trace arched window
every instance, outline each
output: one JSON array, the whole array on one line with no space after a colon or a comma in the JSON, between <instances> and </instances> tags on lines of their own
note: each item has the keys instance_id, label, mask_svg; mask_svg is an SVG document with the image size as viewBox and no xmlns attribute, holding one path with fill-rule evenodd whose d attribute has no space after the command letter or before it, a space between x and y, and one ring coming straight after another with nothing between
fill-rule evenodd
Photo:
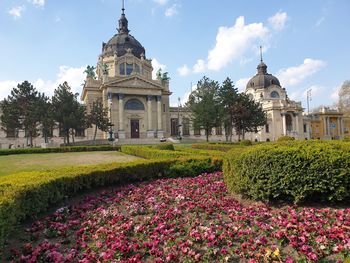
<instances>
[{"instance_id":1,"label":"arched window","mask_svg":"<svg viewBox=\"0 0 350 263\"><path fill-rule=\"evenodd\" d=\"M280 96L278 92L276 91L272 91L270 95L271 98L277 98L275 99L280 98Z\"/></svg>"},{"instance_id":2,"label":"arched window","mask_svg":"<svg viewBox=\"0 0 350 263\"><path fill-rule=\"evenodd\" d=\"M140 100L136 99L131 99L127 101L124 108L126 109L124 110L145 110L144 105Z\"/></svg>"}]
</instances>

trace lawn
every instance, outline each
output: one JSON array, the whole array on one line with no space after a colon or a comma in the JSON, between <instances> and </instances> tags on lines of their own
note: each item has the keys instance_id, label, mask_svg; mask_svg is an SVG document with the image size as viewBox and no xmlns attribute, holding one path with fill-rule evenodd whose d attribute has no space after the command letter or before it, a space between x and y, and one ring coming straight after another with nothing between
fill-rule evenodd
<instances>
[{"instance_id":1,"label":"lawn","mask_svg":"<svg viewBox=\"0 0 350 263\"><path fill-rule=\"evenodd\" d=\"M259 203L242 204L229 195L223 182L222 173L213 173L191 178L165 179L124 186L88 197L80 203L60 208L53 214L33 223L15 238L13 249L8 251L11 255L6 259L16 262L195 262L289 262L341 262L349 256L350 244L350 209L322 208L314 208L291 206L277 208Z\"/></svg>"},{"instance_id":2,"label":"lawn","mask_svg":"<svg viewBox=\"0 0 350 263\"><path fill-rule=\"evenodd\" d=\"M136 160L141 158L138 157L127 155L123 153L115 151L103 151L101 152L81 152L59 153L30 154L24 154L4 156L0 156L0 176L8 175L13 173L27 171L38 171L54 169L63 167L87 165L91 165L104 163L119 162L127 162Z\"/></svg>"}]
</instances>

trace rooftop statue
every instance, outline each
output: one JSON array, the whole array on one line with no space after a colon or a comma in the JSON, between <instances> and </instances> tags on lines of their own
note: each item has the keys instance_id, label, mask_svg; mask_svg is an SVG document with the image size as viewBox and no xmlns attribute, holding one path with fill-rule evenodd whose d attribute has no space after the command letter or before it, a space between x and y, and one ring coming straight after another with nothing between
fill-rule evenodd
<instances>
[{"instance_id":1,"label":"rooftop statue","mask_svg":"<svg viewBox=\"0 0 350 263\"><path fill-rule=\"evenodd\" d=\"M89 78L96 79L95 68L96 67L92 66L88 65L85 71L83 72L87 74L87 78Z\"/></svg>"},{"instance_id":2,"label":"rooftop statue","mask_svg":"<svg viewBox=\"0 0 350 263\"><path fill-rule=\"evenodd\" d=\"M103 75L108 75L109 68L107 64L105 63L101 63L100 65Z\"/></svg>"}]
</instances>

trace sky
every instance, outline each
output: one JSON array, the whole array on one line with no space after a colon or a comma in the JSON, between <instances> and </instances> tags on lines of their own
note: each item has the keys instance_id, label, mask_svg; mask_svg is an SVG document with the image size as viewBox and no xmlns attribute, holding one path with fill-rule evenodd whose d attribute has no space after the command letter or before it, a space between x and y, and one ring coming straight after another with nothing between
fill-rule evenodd
<instances>
[{"instance_id":1,"label":"sky","mask_svg":"<svg viewBox=\"0 0 350 263\"><path fill-rule=\"evenodd\" d=\"M263 46L263 59L268 67L268 72L278 77L291 99L301 102L306 109L306 91L311 90L310 108L315 108L321 105L332 106L337 102L339 89L344 81L350 79L350 0L287 0L283 1L271 0L219 0L125 0L125 13L129 23L130 33L146 48L146 57L151 60L155 71L160 67L169 74L172 94L170 104L177 107L179 97L183 104L191 91L202 77L206 76L221 83L229 76L240 91L244 91L247 81L256 74L256 68L260 61L259 46ZM51 96L59 84L67 81L74 92L81 93L83 83L85 78L84 71L87 65L95 65L102 48L102 42L106 42L115 34L121 12L121 0L0 0L0 99L7 97L13 87L27 79L40 91Z\"/></svg>"}]
</instances>

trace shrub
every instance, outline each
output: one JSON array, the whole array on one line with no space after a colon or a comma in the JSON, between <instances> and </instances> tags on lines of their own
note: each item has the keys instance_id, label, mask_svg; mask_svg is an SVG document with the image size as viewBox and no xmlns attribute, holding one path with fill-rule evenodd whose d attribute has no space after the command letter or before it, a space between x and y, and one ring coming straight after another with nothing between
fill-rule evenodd
<instances>
[{"instance_id":1,"label":"shrub","mask_svg":"<svg viewBox=\"0 0 350 263\"><path fill-rule=\"evenodd\" d=\"M286 136L282 136L277 139L278 142L290 141L294 141L296 139L294 137L288 136L284 135Z\"/></svg>"},{"instance_id":2,"label":"shrub","mask_svg":"<svg viewBox=\"0 0 350 263\"><path fill-rule=\"evenodd\" d=\"M77 152L98 151L118 151L120 150L120 146L105 145L100 145L102 146L68 146L62 147L40 148L28 148L6 149L1 149L0 152L0 156L3 155L23 154L27 154L48 153L52 153L73 152Z\"/></svg>"},{"instance_id":3,"label":"shrub","mask_svg":"<svg viewBox=\"0 0 350 263\"><path fill-rule=\"evenodd\" d=\"M175 149L173 144L169 143L160 143L162 144L158 144L152 147L159 150L169 150L174 151Z\"/></svg>"},{"instance_id":4,"label":"shrub","mask_svg":"<svg viewBox=\"0 0 350 263\"><path fill-rule=\"evenodd\" d=\"M298 142L295 146L274 144L270 145L261 145L246 149L240 155L235 152L230 152L224 162L223 169L225 182L230 192L242 194L254 199L266 201L279 200L293 201L295 203L308 200L317 201L329 201L333 202L346 200L350 194L350 158L349 145L343 145L343 147L337 142L325 142L321 143L313 142Z\"/></svg>"},{"instance_id":5,"label":"shrub","mask_svg":"<svg viewBox=\"0 0 350 263\"><path fill-rule=\"evenodd\" d=\"M242 146L251 146L252 144L253 143L249 140L242 140L242 142L241 140L239 144Z\"/></svg>"},{"instance_id":6,"label":"shrub","mask_svg":"<svg viewBox=\"0 0 350 263\"><path fill-rule=\"evenodd\" d=\"M55 204L65 199L65 197L71 197L85 190L101 186L147 180L169 177L188 176L194 176L209 171L213 171L219 169L221 165L220 160L206 157L188 159L183 157L177 160L173 159L161 160L146 160L127 163L106 164L84 167L69 168L46 172L32 172L20 173L2 177L0 181L0 245L3 245L13 226L27 218L32 218L51 207Z\"/></svg>"}]
</instances>

